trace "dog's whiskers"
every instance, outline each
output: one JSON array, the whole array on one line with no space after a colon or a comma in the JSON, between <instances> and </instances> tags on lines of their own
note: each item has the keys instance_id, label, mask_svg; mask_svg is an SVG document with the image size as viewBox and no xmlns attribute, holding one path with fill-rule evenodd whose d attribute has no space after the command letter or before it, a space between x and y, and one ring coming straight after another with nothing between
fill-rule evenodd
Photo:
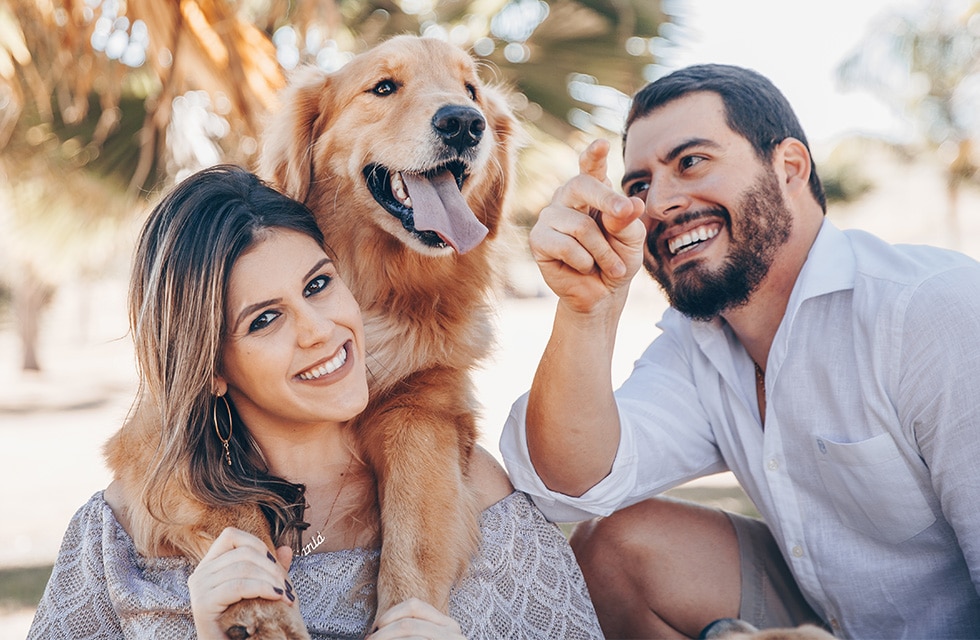
<instances>
[{"instance_id":1,"label":"dog's whiskers","mask_svg":"<svg viewBox=\"0 0 980 640\"><path fill-rule=\"evenodd\" d=\"M394 372L388 367L371 352L366 350L366 358L377 365L380 369L389 374ZM370 362L366 362L366 368L367 372L371 377L372 381L377 382L381 377L373 371Z\"/></svg>"}]
</instances>

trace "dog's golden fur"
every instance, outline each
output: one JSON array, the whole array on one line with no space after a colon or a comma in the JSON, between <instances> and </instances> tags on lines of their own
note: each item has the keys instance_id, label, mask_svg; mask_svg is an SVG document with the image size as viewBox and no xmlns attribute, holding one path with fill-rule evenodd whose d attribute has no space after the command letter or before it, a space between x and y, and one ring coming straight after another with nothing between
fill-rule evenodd
<instances>
[{"instance_id":1,"label":"dog's golden fur","mask_svg":"<svg viewBox=\"0 0 980 640\"><path fill-rule=\"evenodd\" d=\"M712 640L833 640L834 636L827 631L813 624L805 624L795 627L771 628L760 630L743 620L727 618L718 620L703 631L700 637Z\"/></svg>"},{"instance_id":2,"label":"dog's golden fur","mask_svg":"<svg viewBox=\"0 0 980 640\"><path fill-rule=\"evenodd\" d=\"M400 36L363 53L332 75L305 68L296 74L266 132L259 174L286 194L306 203L315 213L344 278L363 310L372 400L353 426L362 455L376 474L383 550L377 587L379 613L407 597L417 597L446 610L450 586L462 574L478 544L478 506L465 481L477 436L475 400L469 372L488 352L492 342L490 296L496 262L491 241L499 232L514 159L516 124L500 92L480 81L473 59L458 48L437 40ZM257 534L272 546L267 524L257 507L210 508L186 496L177 477L164 503L173 522L163 524L145 511L145 473L159 438L159 422L142 409L107 445L107 460L125 494L126 514L140 552L151 555L179 552L199 561L219 531L230 524ZM460 254L431 234L417 233L377 203L367 185L365 168L430 176L448 163L465 176L461 191L476 218L487 228L487 239ZM434 129L435 112L449 105L479 112L486 130L475 120L473 140L451 147ZM245 625L255 635L258 614L241 609L269 604L249 600L226 614L228 626ZM285 628L295 626L295 607L280 607L286 614ZM303 637L304 632L292 630L285 637Z\"/></svg>"},{"instance_id":3,"label":"dog's golden fur","mask_svg":"<svg viewBox=\"0 0 980 640\"><path fill-rule=\"evenodd\" d=\"M431 247L376 202L366 184L365 167L421 174L457 160L467 167L462 194L492 240L499 232L513 164L516 124L500 93L480 81L474 61L458 48L436 40L402 36L389 41L356 58L330 76L308 69L297 75L284 95L281 109L268 128L259 173L289 195L306 203L315 213L329 245L336 253L343 276L362 308L369 354L371 401L355 426L364 455L377 475L383 543L378 588L379 612L408 597L417 597L445 609L450 586L466 566L478 542L477 507L463 481L477 434L470 369L488 353L492 338L489 299L495 260L488 240L463 254L446 247ZM455 105L476 108L487 124L479 144L459 150L448 148L434 130L433 119L440 108Z\"/></svg>"}]
</instances>

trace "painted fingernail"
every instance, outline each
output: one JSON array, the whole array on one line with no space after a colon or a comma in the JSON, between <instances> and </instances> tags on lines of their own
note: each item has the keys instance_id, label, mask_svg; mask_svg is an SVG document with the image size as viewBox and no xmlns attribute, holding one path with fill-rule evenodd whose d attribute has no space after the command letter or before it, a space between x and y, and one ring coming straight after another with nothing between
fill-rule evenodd
<instances>
[{"instance_id":1,"label":"painted fingernail","mask_svg":"<svg viewBox=\"0 0 980 640\"><path fill-rule=\"evenodd\" d=\"M284 591L283 589L276 587L273 588L276 593L280 595L283 595Z\"/></svg>"},{"instance_id":2,"label":"painted fingernail","mask_svg":"<svg viewBox=\"0 0 980 640\"><path fill-rule=\"evenodd\" d=\"M277 559L276 558L271 552L267 551L267 557L271 562L276 563L277 563Z\"/></svg>"},{"instance_id":3,"label":"painted fingernail","mask_svg":"<svg viewBox=\"0 0 980 640\"><path fill-rule=\"evenodd\" d=\"M291 602L295 601L295 596L291 591L287 591L285 595Z\"/></svg>"},{"instance_id":4,"label":"painted fingernail","mask_svg":"<svg viewBox=\"0 0 980 640\"><path fill-rule=\"evenodd\" d=\"M284 582L286 590L287 593L291 593L293 592L293 588L289 581L287 580Z\"/></svg>"}]
</instances>

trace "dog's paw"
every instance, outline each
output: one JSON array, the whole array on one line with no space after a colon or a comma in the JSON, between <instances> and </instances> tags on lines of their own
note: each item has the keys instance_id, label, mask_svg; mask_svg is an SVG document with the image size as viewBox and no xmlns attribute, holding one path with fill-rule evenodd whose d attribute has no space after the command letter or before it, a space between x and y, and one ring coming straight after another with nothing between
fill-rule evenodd
<instances>
[{"instance_id":1,"label":"dog's paw","mask_svg":"<svg viewBox=\"0 0 980 640\"><path fill-rule=\"evenodd\" d=\"M699 636L700 639L729 640L832 640L834 636L814 625L808 624L793 628L779 628L759 630L752 625L742 620L731 618L724 618L715 621L705 627Z\"/></svg>"},{"instance_id":2,"label":"dog's paw","mask_svg":"<svg viewBox=\"0 0 980 640\"><path fill-rule=\"evenodd\" d=\"M242 600L230 607L221 615L220 622L228 637L233 640L309 640L310 636L300 615L298 606L292 606L283 601L273 601L258 599Z\"/></svg>"}]
</instances>

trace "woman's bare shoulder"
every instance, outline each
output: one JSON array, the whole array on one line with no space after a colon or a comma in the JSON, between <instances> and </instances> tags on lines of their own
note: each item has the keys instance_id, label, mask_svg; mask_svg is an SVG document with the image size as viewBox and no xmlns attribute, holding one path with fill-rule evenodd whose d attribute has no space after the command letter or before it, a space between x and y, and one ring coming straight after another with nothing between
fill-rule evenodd
<instances>
[{"instance_id":1,"label":"woman's bare shoulder","mask_svg":"<svg viewBox=\"0 0 980 640\"><path fill-rule=\"evenodd\" d=\"M514 489L505 471L499 462L487 451L481 447L477 446L472 453L470 461L470 483L476 493L480 509L484 510L512 493Z\"/></svg>"}]
</instances>

